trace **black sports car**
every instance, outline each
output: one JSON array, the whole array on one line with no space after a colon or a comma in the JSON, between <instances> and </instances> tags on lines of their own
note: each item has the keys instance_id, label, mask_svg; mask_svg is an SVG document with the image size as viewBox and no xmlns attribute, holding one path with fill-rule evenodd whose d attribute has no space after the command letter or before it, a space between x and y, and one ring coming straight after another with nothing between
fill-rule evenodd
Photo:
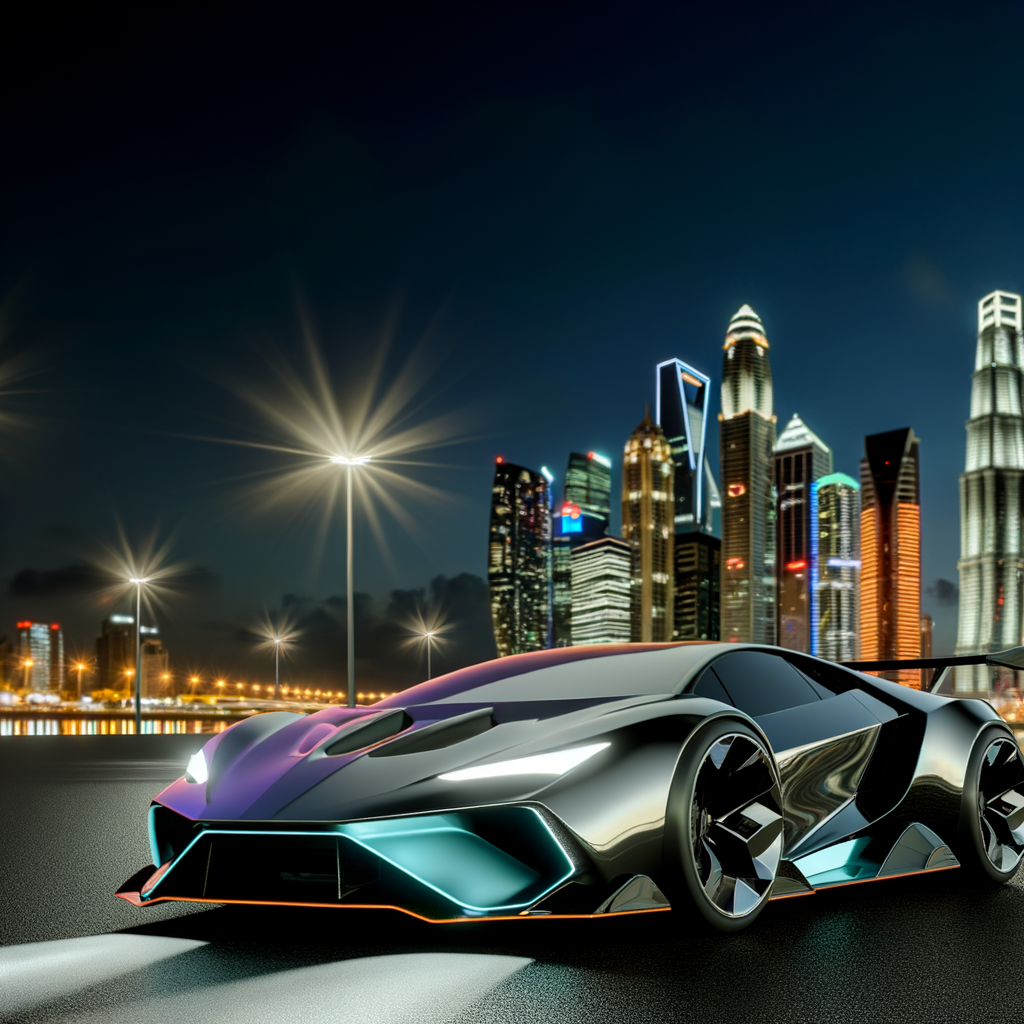
<instances>
[{"instance_id":1,"label":"black sports car","mask_svg":"<svg viewBox=\"0 0 1024 1024\"><path fill-rule=\"evenodd\" d=\"M366 708L329 707L309 716L281 711L256 715L211 738L191 760L187 773L157 796L150 810L149 829L154 862L128 879L118 894L139 906L170 900L394 908L434 922L485 918L586 916L694 908L712 925L730 931L749 925L771 899L808 895L823 888L962 866L999 883L1012 878L1024 852L1024 763L1013 734L988 704L917 691L823 661L775 648L717 643L575 647L514 656L450 673ZM988 661L1017 666L1019 649Z\"/></svg>"}]
</instances>

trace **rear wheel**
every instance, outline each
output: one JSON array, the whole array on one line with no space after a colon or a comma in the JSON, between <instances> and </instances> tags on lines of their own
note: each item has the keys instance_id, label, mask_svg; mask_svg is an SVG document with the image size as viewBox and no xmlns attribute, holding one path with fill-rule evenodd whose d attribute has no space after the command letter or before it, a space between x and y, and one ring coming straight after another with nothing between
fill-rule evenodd
<instances>
[{"instance_id":1,"label":"rear wheel","mask_svg":"<svg viewBox=\"0 0 1024 1024\"><path fill-rule=\"evenodd\" d=\"M991 729L979 738L970 758L962 797L959 851L962 863L976 874L1001 884L1009 881L1017 871L1024 856L1024 759L1015 739L1001 729Z\"/></svg>"},{"instance_id":2,"label":"rear wheel","mask_svg":"<svg viewBox=\"0 0 1024 1024\"><path fill-rule=\"evenodd\" d=\"M736 720L718 719L703 725L687 744L679 762L671 790L666 830L665 887L675 909L690 903L707 922L721 931L738 931L752 923L768 901L782 855L783 827L781 792L777 768L769 748L751 728Z\"/></svg>"}]
</instances>

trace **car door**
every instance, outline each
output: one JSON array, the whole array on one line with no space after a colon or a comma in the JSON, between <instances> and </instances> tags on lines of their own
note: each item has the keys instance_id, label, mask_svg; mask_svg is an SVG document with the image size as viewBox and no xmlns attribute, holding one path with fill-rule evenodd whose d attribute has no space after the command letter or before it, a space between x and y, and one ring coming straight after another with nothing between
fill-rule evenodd
<instances>
[{"instance_id":1,"label":"car door","mask_svg":"<svg viewBox=\"0 0 1024 1024\"><path fill-rule=\"evenodd\" d=\"M832 834L844 835L867 823L853 802L877 742L882 723L895 713L857 688L837 694L805 674L780 655L762 651L742 650L723 655L708 668L695 687L694 692L729 702L755 719L771 744L781 774L785 820L785 848L787 858L830 841Z\"/></svg>"}]
</instances>

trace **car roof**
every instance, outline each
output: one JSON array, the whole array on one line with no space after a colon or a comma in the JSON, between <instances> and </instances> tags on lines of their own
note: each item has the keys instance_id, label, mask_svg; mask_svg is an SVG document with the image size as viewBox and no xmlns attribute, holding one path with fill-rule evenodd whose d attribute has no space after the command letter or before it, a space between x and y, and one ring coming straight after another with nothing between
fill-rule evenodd
<instances>
[{"instance_id":1,"label":"car roof","mask_svg":"<svg viewBox=\"0 0 1024 1024\"><path fill-rule=\"evenodd\" d=\"M615 644L566 647L509 656L461 669L402 691L376 704L376 709L438 703L488 703L505 701L611 697L677 692L694 671L723 650L736 648L735 644L699 642Z\"/></svg>"}]
</instances>

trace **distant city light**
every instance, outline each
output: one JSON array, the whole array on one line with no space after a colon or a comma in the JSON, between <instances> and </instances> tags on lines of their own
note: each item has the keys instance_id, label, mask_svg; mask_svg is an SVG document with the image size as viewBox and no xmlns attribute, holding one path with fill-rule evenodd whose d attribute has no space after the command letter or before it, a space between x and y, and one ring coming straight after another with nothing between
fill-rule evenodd
<instances>
[{"instance_id":1,"label":"distant city light","mask_svg":"<svg viewBox=\"0 0 1024 1024\"><path fill-rule=\"evenodd\" d=\"M545 465L541 467L541 472L544 477L547 481L549 485L554 483L554 476L548 469Z\"/></svg>"},{"instance_id":2,"label":"distant city light","mask_svg":"<svg viewBox=\"0 0 1024 1024\"><path fill-rule=\"evenodd\" d=\"M611 460L595 452L591 451L588 454L588 458L592 459L605 467L610 469L612 466Z\"/></svg>"},{"instance_id":3,"label":"distant city light","mask_svg":"<svg viewBox=\"0 0 1024 1024\"><path fill-rule=\"evenodd\" d=\"M804 560L795 560L797 561L792 561L786 564L786 569L789 571L798 571L806 568L808 563Z\"/></svg>"},{"instance_id":4,"label":"distant city light","mask_svg":"<svg viewBox=\"0 0 1024 1024\"><path fill-rule=\"evenodd\" d=\"M114 614L109 617L109 621L114 624L134 624L134 618L133 616L118 614Z\"/></svg>"},{"instance_id":5,"label":"distant city light","mask_svg":"<svg viewBox=\"0 0 1024 1024\"><path fill-rule=\"evenodd\" d=\"M827 564L834 567L861 568L861 560L855 559L831 558L827 560Z\"/></svg>"},{"instance_id":6,"label":"distant city light","mask_svg":"<svg viewBox=\"0 0 1024 1024\"><path fill-rule=\"evenodd\" d=\"M741 483L736 483L728 485L727 492L729 497L738 497L743 495L746 491L745 485Z\"/></svg>"}]
</instances>

